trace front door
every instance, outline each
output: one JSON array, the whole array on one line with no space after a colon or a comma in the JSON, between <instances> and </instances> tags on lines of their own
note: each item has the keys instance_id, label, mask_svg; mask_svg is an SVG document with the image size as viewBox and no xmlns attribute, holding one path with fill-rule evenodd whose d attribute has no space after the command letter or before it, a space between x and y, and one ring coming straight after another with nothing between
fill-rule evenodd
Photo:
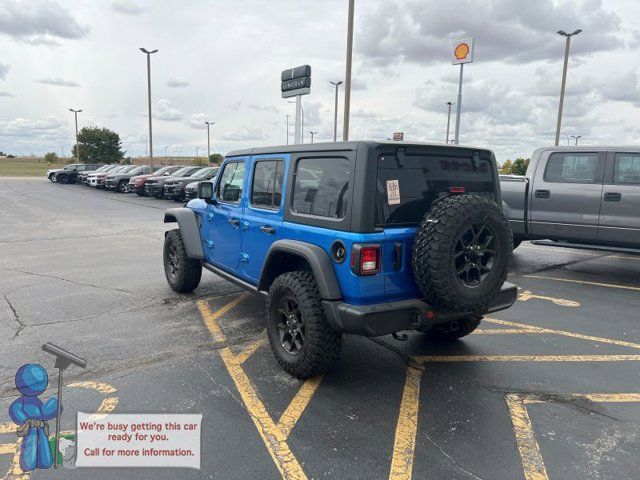
<instances>
[{"instance_id":1,"label":"front door","mask_svg":"<svg viewBox=\"0 0 640 480\"><path fill-rule=\"evenodd\" d=\"M532 232L536 237L580 241L596 241L603 183L604 165L604 155L599 152L577 152L559 152L551 153L546 161L539 165L535 173L533 189L530 193L532 198L530 215Z\"/></svg>"},{"instance_id":2,"label":"front door","mask_svg":"<svg viewBox=\"0 0 640 480\"><path fill-rule=\"evenodd\" d=\"M235 159L223 164L221 176L215 191L215 202L207 206L207 211L203 219L207 225L203 230L204 234L203 244L207 261L225 270L232 272L237 270L239 264L242 241L241 220L244 207L243 190L244 192L246 158Z\"/></svg>"},{"instance_id":3,"label":"front door","mask_svg":"<svg viewBox=\"0 0 640 480\"><path fill-rule=\"evenodd\" d=\"M610 154L607 167L606 180L603 190L598 235L598 240L604 243L609 243L621 246L636 248L640 248L640 153L620 153Z\"/></svg>"}]
</instances>

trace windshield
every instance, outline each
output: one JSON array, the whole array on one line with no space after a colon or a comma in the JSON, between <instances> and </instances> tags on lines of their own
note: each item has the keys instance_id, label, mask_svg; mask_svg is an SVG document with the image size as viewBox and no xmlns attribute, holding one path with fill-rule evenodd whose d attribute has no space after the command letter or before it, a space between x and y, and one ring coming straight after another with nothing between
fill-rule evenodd
<instances>
[{"instance_id":1,"label":"windshield","mask_svg":"<svg viewBox=\"0 0 640 480\"><path fill-rule=\"evenodd\" d=\"M418 224L437 198L451 194L454 187L457 191L490 194L495 191L495 183L493 175L493 161L491 156L484 152L476 160L472 160L470 152L466 158L462 155L454 157L417 155L406 155L400 160L392 155L379 157L377 172L376 220L378 226L393 224Z\"/></svg>"},{"instance_id":2,"label":"windshield","mask_svg":"<svg viewBox=\"0 0 640 480\"><path fill-rule=\"evenodd\" d=\"M172 169L174 167L163 167L158 170L152 173L155 175L160 176L164 174L168 171Z\"/></svg>"},{"instance_id":3,"label":"windshield","mask_svg":"<svg viewBox=\"0 0 640 480\"><path fill-rule=\"evenodd\" d=\"M204 178L214 170L214 168L212 167L208 167L197 171L191 175L191 177L201 179L199 178Z\"/></svg>"},{"instance_id":4,"label":"windshield","mask_svg":"<svg viewBox=\"0 0 640 480\"><path fill-rule=\"evenodd\" d=\"M78 164L72 164L64 167L63 170L67 171L69 170L73 170L73 169L78 167Z\"/></svg>"},{"instance_id":5,"label":"windshield","mask_svg":"<svg viewBox=\"0 0 640 480\"><path fill-rule=\"evenodd\" d=\"M184 167L176 171L172 174L172 176L179 177L184 176L188 176L189 172L194 168L192 167Z\"/></svg>"}]
</instances>

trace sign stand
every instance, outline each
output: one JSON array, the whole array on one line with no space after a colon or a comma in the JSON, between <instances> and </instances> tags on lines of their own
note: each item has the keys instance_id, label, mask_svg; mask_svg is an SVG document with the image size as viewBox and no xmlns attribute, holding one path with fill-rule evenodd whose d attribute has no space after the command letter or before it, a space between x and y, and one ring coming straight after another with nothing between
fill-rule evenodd
<instances>
[{"instance_id":1,"label":"sign stand","mask_svg":"<svg viewBox=\"0 0 640 480\"><path fill-rule=\"evenodd\" d=\"M302 135L303 135L301 123L301 117L302 119L301 110L301 101L302 95L296 95L296 102L295 125L295 131L294 140L296 144L302 144Z\"/></svg>"},{"instance_id":2,"label":"sign stand","mask_svg":"<svg viewBox=\"0 0 640 480\"><path fill-rule=\"evenodd\" d=\"M464 64L473 62L474 50L474 37L469 37L455 42L453 46L452 65L460 65L460 71L458 91L458 97L456 109L456 118L454 138L454 144L459 145L459 137L462 108L462 93L463 71Z\"/></svg>"}]
</instances>

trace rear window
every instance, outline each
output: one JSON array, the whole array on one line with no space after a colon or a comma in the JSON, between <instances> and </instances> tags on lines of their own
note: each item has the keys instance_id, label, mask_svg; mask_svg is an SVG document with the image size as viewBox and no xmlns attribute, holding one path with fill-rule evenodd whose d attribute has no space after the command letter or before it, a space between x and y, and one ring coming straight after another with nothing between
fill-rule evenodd
<instances>
[{"instance_id":1,"label":"rear window","mask_svg":"<svg viewBox=\"0 0 640 480\"><path fill-rule=\"evenodd\" d=\"M595 183L600 181L599 164L599 154L594 152L570 152L566 153L554 153L550 155L545 172L544 179L546 182L557 183Z\"/></svg>"},{"instance_id":2,"label":"rear window","mask_svg":"<svg viewBox=\"0 0 640 480\"><path fill-rule=\"evenodd\" d=\"M614 176L614 183L631 184L640 184L640 153L618 153L615 155Z\"/></svg>"},{"instance_id":3,"label":"rear window","mask_svg":"<svg viewBox=\"0 0 640 480\"><path fill-rule=\"evenodd\" d=\"M380 226L418 223L431 208L433 202L440 197L450 195L453 190L460 193L463 189L466 193L471 192L492 195L495 189L492 157L486 154L475 158L451 157L408 155L399 160L395 155L383 156L378 157L377 175L376 225Z\"/></svg>"}]
</instances>

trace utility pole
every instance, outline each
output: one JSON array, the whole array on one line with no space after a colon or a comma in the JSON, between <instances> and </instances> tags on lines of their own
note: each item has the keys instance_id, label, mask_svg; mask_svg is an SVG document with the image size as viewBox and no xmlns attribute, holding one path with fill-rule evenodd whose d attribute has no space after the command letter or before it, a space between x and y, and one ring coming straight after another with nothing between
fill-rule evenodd
<instances>
[{"instance_id":1,"label":"utility pole","mask_svg":"<svg viewBox=\"0 0 640 480\"><path fill-rule=\"evenodd\" d=\"M289 116L291 116L287 114L286 117L286 145L289 145Z\"/></svg>"},{"instance_id":2,"label":"utility pole","mask_svg":"<svg viewBox=\"0 0 640 480\"><path fill-rule=\"evenodd\" d=\"M338 108L338 94L339 86L343 83L342 81L338 81L336 82L330 81L330 85L331 84L335 86L335 98L334 119L334 136L333 141L336 142L337 140L337 130Z\"/></svg>"},{"instance_id":3,"label":"utility pole","mask_svg":"<svg viewBox=\"0 0 640 480\"><path fill-rule=\"evenodd\" d=\"M139 50L146 54L147 60L147 73L148 95L148 109L149 131L149 150L150 164L153 169L153 156L152 133L152 110L151 89L150 56L158 51L157 49L149 51L141 47Z\"/></svg>"},{"instance_id":4,"label":"utility pole","mask_svg":"<svg viewBox=\"0 0 640 480\"><path fill-rule=\"evenodd\" d=\"M205 123L207 126L207 163L211 163L210 143L210 126L214 124L215 124L215 122L205 121Z\"/></svg>"},{"instance_id":5,"label":"utility pole","mask_svg":"<svg viewBox=\"0 0 640 480\"><path fill-rule=\"evenodd\" d=\"M445 102L448 107L447 127L446 130L446 144L449 144L450 121L451 117L451 111L453 103L451 102Z\"/></svg>"},{"instance_id":6,"label":"utility pole","mask_svg":"<svg viewBox=\"0 0 640 480\"><path fill-rule=\"evenodd\" d=\"M73 112L75 117L75 124L76 144L76 153L77 161L80 162L80 154L78 138L78 119L77 114L83 111L81 109L77 110L70 108L69 107L69 111Z\"/></svg>"},{"instance_id":7,"label":"utility pole","mask_svg":"<svg viewBox=\"0 0 640 480\"><path fill-rule=\"evenodd\" d=\"M348 15L347 44L346 62L345 81L344 121L343 122L343 141L348 141L349 137L350 100L351 94L351 80L352 62L354 14L355 0L349 0Z\"/></svg>"},{"instance_id":8,"label":"utility pole","mask_svg":"<svg viewBox=\"0 0 640 480\"><path fill-rule=\"evenodd\" d=\"M461 115L462 95L463 71L464 63L460 63L460 68L459 83L458 94L456 114L456 119L454 139L454 144L459 146L459 135Z\"/></svg>"},{"instance_id":9,"label":"utility pole","mask_svg":"<svg viewBox=\"0 0 640 480\"><path fill-rule=\"evenodd\" d=\"M560 96L555 141L555 146L559 145L560 132L561 128L563 108L564 99L568 66L571 37L582 32L580 28L571 33L567 33L562 30L556 32L560 35L566 37L565 53Z\"/></svg>"},{"instance_id":10,"label":"utility pole","mask_svg":"<svg viewBox=\"0 0 640 480\"><path fill-rule=\"evenodd\" d=\"M570 137L575 139L575 146L579 145L578 144L578 140L583 136L581 135L573 135Z\"/></svg>"},{"instance_id":11,"label":"utility pole","mask_svg":"<svg viewBox=\"0 0 640 480\"><path fill-rule=\"evenodd\" d=\"M199 146L197 146L195 147L196 151L196 160L198 160L199 156Z\"/></svg>"},{"instance_id":12,"label":"utility pole","mask_svg":"<svg viewBox=\"0 0 640 480\"><path fill-rule=\"evenodd\" d=\"M311 136L311 142L313 145L314 141L314 136L319 133L317 131L313 132L315 131L311 131L309 132Z\"/></svg>"}]
</instances>

